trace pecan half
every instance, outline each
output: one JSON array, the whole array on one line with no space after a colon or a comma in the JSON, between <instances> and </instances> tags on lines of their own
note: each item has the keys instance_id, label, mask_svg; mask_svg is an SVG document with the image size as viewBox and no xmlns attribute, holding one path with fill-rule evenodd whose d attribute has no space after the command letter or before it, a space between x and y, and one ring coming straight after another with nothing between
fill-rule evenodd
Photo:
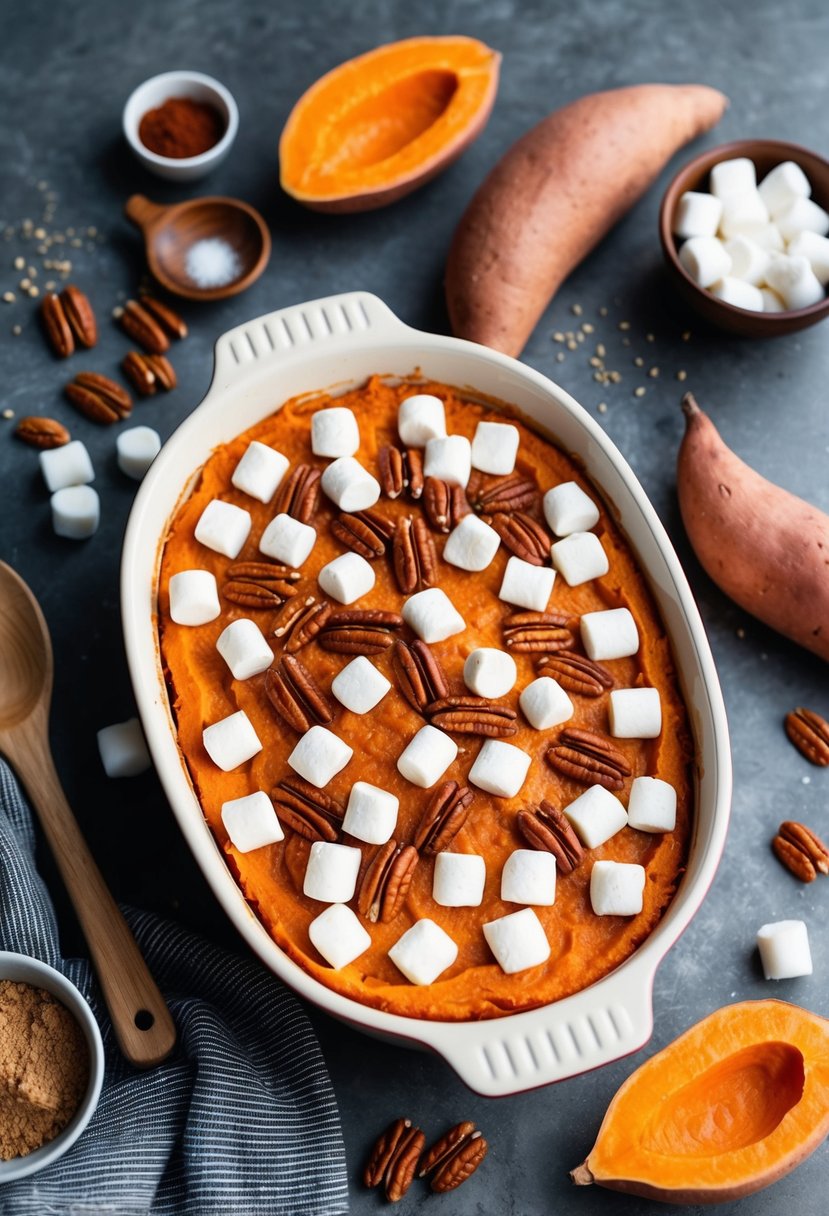
<instances>
[{"instance_id":1,"label":"pecan half","mask_svg":"<svg viewBox=\"0 0 829 1216\"><path fill-rule=\"evenodd\" d=\"M361 916L373 923L388 923L396 917L404 903L419 859L418 850L411 845L404 845L392 839L380 847L366 870L358 894L358 910Z\"/></svg>"},{"instance_id":2,"label":"pecan half","mask_svg":"<svg viewBox=\"0 0 829 1216\"><path fill-rule=\"evenodd\" d=\"M572 648L576 642L571 628L575 619L565 613L553 612L548 613L518 612L509 615L501 622L505 646L514 652L555 652Z\"/></svg>"},{"instance_id":3,"label":"pecan half","mask_svg":"<svg viewBox=\"0 0 829 1216\"><path fill-rule=\"evenodd\" d=\"M267 670L265 678L265 691L272 706L282 719L297 732L303 733L315 724L328 725L333 719L333 709L315 679L298 658L290 654L284 654L280 662Z\"/></svg>"},{"instance_id":4,"label":"pecan half","mask_svg":"<svg viewBox=\"0 0 829 1216\"><path fill-rule=\"evenodd\" d=\"M807 760L817 766L829 766L829 722L813 711L800 707L787 714L784 723L785 731L788 738Z\"/></svg>"},{"instance_id":5,"label":"pecan half","mask_svg":"<svg viewBox=\"0 0 829 1216\"><path fill-rule=\"evenodd\" d=\"M398 638L394 643L392 658L392 666L401 691L407 702L418 712L423 712L427 705L447 695L448 687L442 668L427 644L418 639L410 644Z\"/></svg>"},{"instance_id":6,"label":"pecan half","mask_svg":"<svg viewBox=\"0 0 829 1216\"><path fill-rule=\"evenodd\" d=\"M330 613L319 631L318 642L323 649L334 653L371 655L381 653L393 645L395 632L403 626L403 619L399 614L377 610L344 610Z\"/></svg>"},{"instance_id":7,"label":"pecan half","mask_svg":"<svg viewBox=\"0 0 829 1216\"><path fill-rule=\"evenodd\" d=\"M388 544L395 531L394 523L378 513L371 510L365 510L353 513L342 512L331 524L331 530L335 537L353 551L370 561L374 560L384 555Z\"/></svg>"},{"instance_id":8,"label":"pecan half","mask_svg":"<svg viewBox=\"0 0 829 1216\"><path fill-rule=\"evenodd\" d=\"M309 464L300 464L294 468L278 489L274 504L274 514L285 513L303 523L308 523L315 515L319 501L321 470Z\"/></svg>"},{"instance_id":9,"label":"pecan half","mask_svg":"<svg viewBox=\"0 0 829 1216\"><path fill-rule=\"evenodd\" d=\"M264 562L240 562L227 568L222 589L223 596L232 602L255 610L276 608L286 600L296 595L296 588L293 584L300 576L299 572L288 567Z\"/></svg>"},{"instance_id":10,"label":"pecan half","mask_svg":"<svg viewBox=\"0 0 829 1216\"><path fill-rule=\"evenodd\" d=\"M50 418L37 416L28 416L20 419L15 429L16 437L33 447L43 450L52 449L66 444L70 439L70 434L67 428L56 420Z\"/></svg>"},{"instance_id":11,"label":"pecan half","mask_svg":"<svg viewBox=\"0 0 829 1216\"><path fill-rule=\"evenodd\" d=\"M779 860L802 882L812 882L818 873L829 874L829 849L820 838L805 825L795 821L784 821L772 841L772 848Z\"/></svg>"},{"instance_id":12,"label":"pecan half","mask_svg":"<svg viewBox=\"0 0 829 1216\"><path fill-rule=\"evenodd\" d=\"M77 343L86 348L91 348L95 346L98 338L98 333L95 315L88 297L76 286L69 284L60 292L60 299L68 323Z\"/></svg>"},{"instance_id":13,"label":"pecan half","mask_svg":"<svg viewBox=\"0 0 829 1216\"><path fill-rule=\"evenodd\" d=\"M547 800L542 800L537 806L520 811L516 818L517 828L524 839L533 849L550 852L555 858L557 869L561 874L569 874L579 865L584 855L584 850L570 823L562 812Z\"/></svg>"},{"instance_id":14,"label":"pecan half","mask_svg":"<svg viewBox=\"0 0 829 1216\"><path fill-rule=\"evenodd\" d=\"M500 477L483 479L473 487L467 487L467 493L475 511L486 514L509 514L516 511L524 511L535 506L538 500L539 490L535 483L517 473Z\"/></svg>"},{"instance_id":15,"label":"pecan half","mask_svg":"<svg viewBox=\"0 0 829 1216\"><path fill-rule=\"evenodd\" d=\"M448 533L463 517L472 511L463 487L451 484L433 477L426 477L424 484L422 502L425 517L432 528L440 532Z\"/></svg>"},{"instance_id":16,"label":"pecan half","mask_svg":"<svg viewBox=\"0 0 829 1216\"><path fill-rule=\"evenodd\" d=\"M625 756L615 748L609 739L597 733L573 727L564 729L559 736L558 744L548 749L545 755L547 762L554 768L577 781L588 784L600 784L610 791L624 788L624 778L631 776L631 767Z\"/></svg>"},{"instance_id":17,"label":"pecan half","mask_svg":"<svg viewBox=\"0 0 829 1216\"><path fill-rule=\"evenodd\" d=\"M292 830L286 838L282 851L283 862L295 890L299 893L303 893L304 880L313 840ZM284 805L280 809L280 818L287 824Z\"/></svg>"},{"instance_id":18,"label":"pecan half","mask_svg":"<svg viewBox=\"0 0 829 1216\"><path fill-rule=\"evenodd\" d=\"M437 569L438 560L434 542L423 519L419 517L402 517L397 521L392 550L393 567L401 594L408 595L416 591L435 586L438 580Z\"/></svg>"},{"instance_id":19,"label":"pecan half","mask_svg":"<svg viewBox=\"0 0 829 1216\"><path fill-rule=\"evenodd\" d=\"M273 636L281 641L286 653L294 653L310 642L316 637L332 610L330 604L326 601L317 602L313 597L308 597L303 600L296 598L287 601L280 610L274 623Z\"/></svg>"},{"instance_id":20,"label":"pecan half","mask_svg":"<svg viewBox=\"0 0 829 1216\"><path fill-rule=\"evenodd\" d=\"M49 292L43 299L40 309L41 320L46 337L55 354L62 359L71 355L75 349L75 340L62 303L57 294Z\"/></svg>"},{"instance_id":21,"label":"pecan half","mask_svg":"<svg viewBox=\"0 0 829 1216\"><path fill-rule=\"evenodd\" d=\"M427 705L425 710L432 724L448 732L495 738L509 737L517 733L516 712L505 704L468 694L456 696L446 696Z\"/></svg>"},{"instance_id":22,"label":"pecan half","mask_svg":"<svg viewBox=\"0 0 829 1216\"><path fill-rule=\"evenodd\" d=\"M181 316L166 304L147 294L142 294L140 298L140 305L150 313L168 336L183 340L188 334L188 326Z\"/></svg>"},{"instance_id":23,"label":"pecan half","mask_svg":"<svg viewBox=\"0 0 829 1216\"><path fill-rule=\"evenodd\" d=\"M419 1178L425 1177L431 1173L430 1188L434 1193L445 1193L458 1187L474 1173L487 1154L488 1144L473 1122L465 1121L456 1125L436 1141L423 1157L418 1173Z\"/></svg>"},{"instance_id":24,"label":"pecan half","mask_svg":"<svg viewBox=\"0 0 829 1216\"><path fill-rule=\"evenodd\" d=\"M445 782L437 788L430 798L414 837L414 846L425 855L435 855L447 847L463 826L466 820L475 795L468 787L461 787L458 782L451 780Z\"/></svg>"},{"instance_id":25,"label":"pecan half","mask_svg":"<svg viewBox=\"0 0 829 1216\"><path fill-rule=\"evenodd\" d=\"M77 409L90 420L103 425L109 425L125 418L132 412L132 400L128 392L113 380L98 373L82 372L77 374L74 380L66 385L64 391L66 396Z\"/></svg>"},{"instance_id":26,"label":"pecan half","mask_svg":"<svg viewBox=\"0 0 829 1216\"><path fill-rule=\"evenodd\" d=\"M392 1202L399 1201L407 1192L415 1175L418 1161L425 1145L425 1134L418 1128L413 1126L410 1120L401 1118L395 1121L378 1139L372 1149L363 1177L366 1187L374 1188L383 1183L386 1199Z\"/></svg>"},{"instance_id":27,"label":"pecan half","mask_svg":"<svg viewBox=\"0 0 829 1216\"><path fill-rule=\"evenodd\" d=\"M511 553L532 564L542 566L550 561L552 540L541 524L523 511L516 511L511 514L497 512L492 516L491 525L500 537L502 542Z\"/></svg>"},{"instance_id":28,"label":"pecan half","mask_svg":"<svg viewBox=\"0 0 829 1216\"><path fill-rule=\"evenodd\" d=\"M392 445L385 445L378 450L378 473L380 484L384 494L391 499L399 497L403 490L407 490L409 497L415 500L420 498L424 489L423 460L422 452L415 448L408 448L402 451Z\"/></svg>"},{"instance_id":29,"label":"pecan half","mask_svg":"<svg viewBox=\"0 0 829 1216\"><path fill-rule=\"evenodd\" d=\"M561 652L556 654L544 655L537 663L537 670L540 675L552 677L567 691L595 698L614 686L614 680L611 674L598 663L584 656L570 652Z\"/></svg>"},{"instance_id":30,"label":"pecan half","mask_svg":"<svg viewBox=\"0 0 829 1216\"><path fill-rule=\"evenodd\" d=\"M162 354L169 349L169 338L153 316L136 300L128 300L120 317L120 324L128 336L151 354Z\"/></svg>"},{"instance_id":31,"label":"pecan half","mask_svg":"<svg viewBox=\"0 0 829 1216\"><path fill-rule=\"evenodd\" d=\"M298 776L291 775L281 780L271 792L271 798L278 810L279 819L294 832L308 841L323 840L333 843L337 839L345 812L344 807L328 793L313 786Z\"/></svg>"},{"instance_id":32,"label":"pecan half","mask_svg":"<svg viewBox=\"0 0 829 1216\"><path fill-rule=\"evenodd\" d=\"M123 358L121 366L125 375L142 396L154 395L159 389L170 391L177 386L177 378L173 366L165 356L146 354L141 352L131 351Z\"/></svg>"}]
</instances>

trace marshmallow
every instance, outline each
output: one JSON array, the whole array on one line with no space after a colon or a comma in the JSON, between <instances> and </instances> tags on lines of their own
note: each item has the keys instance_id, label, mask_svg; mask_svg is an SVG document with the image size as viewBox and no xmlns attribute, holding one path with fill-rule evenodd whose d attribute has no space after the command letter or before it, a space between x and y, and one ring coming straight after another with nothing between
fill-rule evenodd
<instances>
[{"instance_id":1,"label":"marshmallow","mask_svg":"<svg viewBox=\"0 0 829 1216\"><path fill-rule=\"evenodd\" d=\"M808 198L811 194L811 186L807 177L799 165L792 161L787 161L777 165L768 173L758 187L758 191L772 217L782 211L799 197Z\"/></svg>"},{"instance_id":2,"label":"marshmallow","mask_svg":"<svg viewBox=\"0 0 829 1216\"><path fill-rule=\"evenodd\" d=\"M784 240L791 241L802 231L810 231L825 237L829 231L829 213L809 198L797 198L775 217L778 228Z\"/></svg>"},{"instance_id":3,"label":"marshmallow","mask_svg":"<svg viewBox=\"0 0 829 1216\"><path fill-rule=\"evenodd\" d=\"M538 730L547 730L568 720L574 713L573 703L562 687L551 677L543 676L534 680L523 689L519 698L519 706L532 727Z\"/></svg>"},{"instance_id":4,"label":"marshmallow","mask_svg":"<svg viewBox=\"0 0 829 1216\"><path fill-rule=\"evenodd\" d=\"M230 480L234 487L263 503L269 503L273 497L291 463L281 452L258 441L252 441L237 464Z\"/></svg>"},{"instance_id":5,"label":"marshmallow","mask_svg":"<svg viewBox=\"0 0 829 1216\"><path fill-rule=\"evenodd\" d=\"M321 568L317 576L319 585L324 593L339 602L347 605L353 603L371 590L375 583L375 574L371 565L365 558L354 552L346 552L329 562Z\"/></svg>"},{"instance_id":6,"label":"marshmallow","mask_svg":"<svg viewBox=\"0 0 829 1216\"><path fill-rule=\"evenodd\" d=\"M633 916L641 912L643 907L643 895L646 878L645 868L638 864L622 863L610 860L599 860L594 863L591 873L590 884L590 898L593 911L597 915Z\"/></svg>"},{"instance_id":7,"label":"marshmallow","mask_svg":"<svg viewBox=\"0 0 829 1216\"><path fill-rule=\"evenodd\" d=\"M517 667L515 661L510 654L497 648L481 647L472 651L466 659L463 668L463 679L467 687L476 695L488 698L498 698L503 696L513 688L517 678Z\"/></svg>"},{"instance_id":8,"label":"marshmallow","mask_svg":"<svg viewBox=\"0 0 829 1216\"><path fill-rule=\"evenodd\" d=\"M303 885L303 892L307 897L330 904L347 902L353 897L362 858L361 849L324 841L314 841L311 845Z\"/></svg>"},{"instance_id":9,"label":"marshmallow","mask_svg":"<svg viewBox=\"0 0 829 1216\"><path fill-rule=\"evenodd\" d=\"M161 448L161 440L158 432L148 426L137 426L122 431L116 438L116 451L118 467L125 475L140 481L145 475Z\"/></svg>"},{"instance_id":10,"label":"marshmallow","mask_svg":"<svg viewBox=\"0 0 829 1216\"><path fill-rule=\"evenodd\" d=\"M500 544L500 536L496 531L474 514L469 514L463 517L447 538L442 555L445 561L461 569L476 572L484 570L491 563Z\"/></svg>"},{"instance_id":11,"label":"marshmallow","mask_svg":"<svg viewBox=\"0 0 829 1216\"><path fill-rule=\"evenodd\" d=\"M424 447L430 440L447 437L444 405L441 399L429 394L416 394L401 401L398 411L398 431L401 442L408 447Z\"/></svg>"},{"instance_id":12,"label":"marshmallow","mask_svg":"<svg viewBox=\"0 0 829 1216\"><path fill-rule=\"evenodd\" d=\"M756 189L756 172L754 164L749 158L735 158L717 163L710 171L709 187L712 195L722 200L733 194L750 191Z\"/></svg>"},{"instance_id":13,"label":"marshmallow","mask_svg":"<svg viewBox=\"0 0 829 1216\"><path fill-rule=\"evenodd\" d=\"M195 527L195 539L208 548L232 559L236 558L247 540L252 524L251 515L242 508L219 499L213 499L205 507Z\"/></svg>"},{"instance_id":14,"label":"marshmallow","mask_svg":"<svg viewBox=\"0 0 829 1216\"><path fill-rule=\"evenodd\" d=\"M471 472L471 446L467 437L456 435L431 439L425 445L424 477L436 477L450 484L456 484L466 488Z\"/></svg>"},{"instance_id":15,"label":"marshmallow","mask_svg":"<svg viewBox=\"0 0 829 1216\"><path fill-rule=\"evenodd\" d=\"M469 780L481 789L500 797L514 797L520 790L526 778L531 762L531 756L516 746L494 739L486 739L469 772Z\"/></svg>"},{"instance_id":16,"label":"marshmallow","mask_svg":"<svg viewBox=\"0 0 829 1216\"><path fill-rule=\"evenodd\" d=\"M273 652L256 623L248 618L239 618L234 620L222 631L216 642L216 649L229 667L234 679L245 680L266 670L273 663Z\"/></svg>"},{"instance_id":17,"label":"marshmallow","mask_svg":"<svg viewBox=\"0 0 829 1216\"><path fill-rule=\"evenodd\" d=\"M763 228L770 222L768 211L756 189L729 195L723 201L723 212L720 223L720 232L723 238L730 238L740 234L751 235L759 228Z\"/></svg>"},{"instance_id":18,"label":"marshmallow","mask_svg":"<svg viewBox=\"0 0 829 1216\"><path fill-rule=\"evenodd\" d=\"M675 787L663 780L647 776L638 776L632 783L628 805L628 825L636 830L655 833L675 830L677 798Z\"/></svg>"},{"instance_id":19,"label":"marshmallow","mask_svg":"<svg viewBox=\"0 0 829 1216\"><path fill-rule=\"evenodd\" d=\"M54 531L59 536L71 539L85 539L94 534L98 527L100 519L100 501L97 492L89 485L66 486L56 492L51 496L52 519Z\"/></svg>"},{"instance_id":20,"label":"marshmallow","mask_svg":"<svg viewBox=\"0 0 829 1216\"><path fill-rule=\"evenodd\" d=\"M270 798L263 790L225 802L221 806L221 818L231 843L238 852L245 853L284 840L284 834Z\"/></svg>"},{"instance_id":21,"label":"marshmallow","mask_svg":"<svg viewBox=\"0 0 829 1216\"><path fill-rule=\"evenodd\" d=\"M785 306L783 301L776 291L767 287L760 288L763 301L763 312L780 312L785 311Z\"/></svg>"},{"instance_id":22,"label":"marshmallow","mask_svg":"<svg viewBox=\"0 0 829 1216\"><path fill-rule=\"evenodd\" d=\"M614 689L609 693L608 715L611 735L617 738L657 738L662 728L662 720L660 696L658 689L650 687Z\"/></svg>"},{"instance_id":23,"label":"marshmallow","mask_svg":"<svg viewBox=\"0 0 829 1216\"><path fill-rule=\"evenodd\" d=\"M421 918L404 933L388 952L388 956L402 974L414 984L425 985L433 983L439 975L454 963L458 953L458 947L445 931L429 918Z\"/></svg>"},{"instance_id":24,"label":"marshmallow","mask_svg":"<svg viewBox=\"0 0 829 1216\"><path fill-rule=\"evenodd\" d=\"M497 475L505 475L513 472L520 440L519 431L514 425L481 421L477 425L471 448L471 459L472 467L482 472Z\"/></svg>"},{"instance_id":25,"label":"marshmallow","mask_svg":"<svg viewBox=\"0 0 829 1216\"><path fill-rule=\"evenodd\" d=\"M347 765L353 754L353 749L331 731L320 725L313 725L299 740L287 760L288 765L302 777L317 788L323 788Z\"/></svg>"},{"instance_id":26,"label":"marshmallow","mask_svg":"<svg viewBox=\"0 0 829 1216\"><path fill-rule=\"evenodd\" d=\"M771 254L748 236L738 235L725 242L725 248L731 258L732 263L730 272L731 276L752 284L758 286L765 281L765 276L771 260Z\"/></svg>"},{"instance_id":27,"label":"marshmallow","mask_svg":"<svg viewBox=\"0 0 829 1216\"><path fill-rule=\"evenodd\" d=\"M415 734L397 760L397 768L401 775L413 784L422 788L429 788L436 783L457 756L458 747L448 734L430 725L425 725Z\"/></svg>"},{"instance_id":28,"label":"marshmallow","mask_svg":"<svg viewBox=\"0 0 829 1216\"><path fill-rule=\"evenodd\" d=\"M547 524L555 535L562 537L574 532L591 530L598 522L600 515L597 505L574 481L559 484L546 492L543 501L543 510Z\"/></svg>"},{"instance_id":29,"label":"marshmallow","mask_svg":"<svg viewBox=\"0 0 829 1216\"><path fill-rule=\"evenodd\" d=\"M40 468L48 490L53 493L66 487L87 484L94 480L94 471L88 451L81 441L75 440L56 448L43 451L39 453Z\"/></svg>"},{"instance_id":30,"label":"marshmallow","mask_svg":"<svg viewBox=\"0 0 829 1216\"><path fill-rule=\"evenodd\" d=\"M541 923L533 909L528 907L484 924L482 928L489 947L501 968L507 974L513 974L545 962L550 956L550 946Z\"/></svg>"},{"instance_id":31,"label":"marshmallow","mask_svg":"<svg viewBox=\"0 0 829 1216\"><path fill-rule=\"evenodd\" d=\"M399 799L387 791L363 781L358 781L352 786L342 827L343 831L366 843L379 845L385 843L391 838L396 825L399 807Z\"/></svg>"},{"instance_id":32,"label":"marshmallow","mask_svg":"<svg viewBox=\"0 0 829 1216\"><path fill-rule=\"evenodd\" d=\"M619 608L582 614L580 621L580 630L582 642L589 658L596 661L616 659L631 656L639 650L639 635L633 616L627 608Z\"/></svg>"},{"instance_id":33,"label":"marshmallow","mask_svg":"<svg viewBox=\"0 0 829 1216\"><path fill-rule=\"evenodd\" d=\"M124 722L111 725L102 729L97 732L97 742L102 763L107 776L114 778L135 776L147 770L150 766L151 762L141 726L137 718L131 718Z\"/></svg>"},{"instance_id":34,"label":"marshmallow","mask_svg":"<svg viewBox=\"0 0 829 1216\"><path fill-rule=\"evenodd\" d=\"M215 576L209 571L194 569L180 572L172 576L169 581L169 610L171 619L178 624L189 626L197 626L213 620L219 615L221 610Z\"/></svg>"},{"instance_id":35,"label":"marshmallow","mask_svg":"<svg viewBox=\"0 0 829 1216\"><path fill-rule=\"evenodd\" d=\"M681 239L685 239L699 236L712 237L716 235L722 212L722 201L712 194L689 191L683 194L678 201L673 220L673 234Z\"/></svg>"},{"instance_id":36,"label":"marshmallow","mask_svg":"<svg viewBox=\"0 0 829 1216\"><path fill-rule=\"evenodd\" d=\"M573 587L606 574L609 569L609 562L599 537L591 532L574 532L551 546L551 557L553 566L562 575L569 586Z\"/></svg>"},{"instance_id":37,"label":"marshmallow","mask_svg":"<svg viewBox=\"0 0 829 1216\"><path fill-rule=\"evenodd\" d=\"M808 307L824 298L824 291L806 258L801 256L791 257L783 255L774 255L767 273L767 284L780 295L787 310L795 310Z\"/></svg>"},{"instance_id":38,"label":"marshmallow","mask_svg":"<svg viewBox=\"0 0 829 1216\"><path fill-rule=\"evenodd\" d=\"M539 906L551 906L555 903L556 885L556 859L551 853L529 849L517 849L510 854L505 863L502 871L500 896L502 901Z\"/></svg>"},{"instance_id":39,"label":"marshmallow","mask_svg":"<svg viewBox=\"0 0 829 1216\"><path fill-rule=\"evenodd\" d=\"M331 691L340 703L353 713L364 714L375 708L391 688L391 684L365 656L359 654L339 672L332 682Z\"/></svg>"},{"instance_id":40,"label":"marshmallow","mask_svg":"<svg viewBox=\"0 0 829 1216\"><path fill-rule=\"evenodd\" d=\"M380 484L353 456L344 456L334 460L323 472L320 483L324 492L341 511L352 512L366 509L376 504L380 496Z\"/></svg>"},{"instance_id":41,"label":"marshmallow","mask_svg":"<svg viewBox=\"0 0 829 1216\"><path fill-rule=\"evenodd\" d=\"M593 785L571 803L563 808L564 813L586 848L595 848L607 841L627 824L627 815L625 809L619 800L601 785Z\"/></svg>"},{"instance_id":42,"label":"marshmallow","mask_svg":"<svg viewBox=\"0 0 829 1216\"><path fill-rule=\"evenodd\" d=\"M778 980L812 975L813 969L806 924L800 920L784 920L763 925L758 931L756 939L766 980Z\"/></svg>"},{"instance_id":43,"label":"marshmallow","mask_svg":"<svg viewBox=\"0 0 829 1216\"><path fill-rule=\"evenodd\" d=\"M343 903L335 903L324 909L309 925L308 930L310 940L319 953L333 969L338 970L357 959L371 945L371 937L353 910Z\"/></svg>"},{"instance_id":44,"label":"marshmallow","mask_svg":"<svg viewBox=\"0 0 829 1216\"><path fill-rule=\"evenodd\" d=\"M822 286L827 287L829 283L829 238L810 231L802 231L795 236L788 246L787 253L792 257L805 257L810 264L813 272Z\"/></svg>"},{"instance_id":45,"label":"marshmallow","mask_svg":"<svg viewBox=\"0 0 829 1216\"><path fill-rule=\"evenodd\" d=\"M259 546L260 552L277 561L296 568L302 565L310 554L316 542L317 534L314 528L295 519L287 514L283 513L277 515L266 527L261 536Z\"/></svg>"},{"instance_id":46,"label":"marshmallow","mask_svg":"<svg viewBox=\"0 0 829 1216\"><path fill-rule=\"evenodd\" d=\"M225 772L229 772L249 760L262 749L262 744L245 712L240 710L203 729L203 744L210 758L216 766Z\"/></svg>"},{"instance_id":47,"label":"marshmallow","mask_svg":"<svg viewBox=\"0 0 829 1216\"><path fill-rule=\"evenodd\" d=\"M729 273L732 262L722 242L717 237L692 237L682 245L678 254L679 262L698 286L707 287Z\"/></svg>"},{"instance_id":48,"label":"marshmallow","mask_svg":"<svg viewBox=\"0 0 829 1216\"><path fill-rule=\"evenodd\" d=\"M432 894L435 902L445 907L475 907L481 904L483 897L486 875L485 861L483 857L475 854L445 852L439 852L435 859Z\"/></svg>"},{"instance_id":49,"label":"marshmallow","mask_svg":"<svg viewBox=\"0 0 829 1216\"><path fill-rule=\"evenodd\" d=\"M750 239L762 248L771 253L776 252L782 252L784 248L784 241L775 223L770 223L763 226L752 228Z\"/></svg>"},{"instance_id":50,"label":"marshmallow","mask_svg":"<svg viewBox=\"0 0 829 1216\"><path fill-rule=\"evenodd\" d=\"M726 276L711 285L709 289L712 295L733 306L753 311L763 311L763 298L759 289L755 286L735 277Z\"/></svg>"},{"instance_id":51,"label":"marshmallow","mask_svg":"<svg viewBox=\"0 0 829 1216\"><path fill-rule=\"evenodd\" d=\"M357 420L352 410L346 407L332 407L317 411L311 418L311 442L312 452L317 456L333 458L351 456L360 448L360 436Z\"/></svg>"},{"instance_id":52,"label":"marshmallow","mask_svg":"<svg viewBox=\"0 0 829 1216\"><path fill-rule=\"evenodd\" d=\"M537 566L516 556L510 556L507 562L498 596L502 600L508 603L542 613L546 610L554 585L556 573L551 567Z\"/></svg>"},{"instance_id":53,"label":"marshmallow","mask_svg":"<svg viewBox=\"0 0 829 1216\"><path fill-rule=\"evenodd\" d=\"M465 630L466 624L444 592L438 588L430 588L410 596L403 604L402 613L404 620L421 639L428 644L439 642Z\"/></svg>"}]
</instances>

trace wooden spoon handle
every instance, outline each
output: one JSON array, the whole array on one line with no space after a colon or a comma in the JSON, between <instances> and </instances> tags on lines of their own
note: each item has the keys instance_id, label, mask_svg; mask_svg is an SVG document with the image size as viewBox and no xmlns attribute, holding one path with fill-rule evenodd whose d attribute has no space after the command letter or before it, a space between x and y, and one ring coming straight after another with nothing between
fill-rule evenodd
<instances>
[{"instance_id":1,"label":"wooden spoon handle","mask_svg":"<svg viewBox=\"0 0 829 1216\"><path fill-rule=\"evenodd\" d=\"M154 203L141 194L133 194L124 205L124 214L139 228L146 231L153 222L160 217L167 208Z\"/></svg>"}]
</instances>

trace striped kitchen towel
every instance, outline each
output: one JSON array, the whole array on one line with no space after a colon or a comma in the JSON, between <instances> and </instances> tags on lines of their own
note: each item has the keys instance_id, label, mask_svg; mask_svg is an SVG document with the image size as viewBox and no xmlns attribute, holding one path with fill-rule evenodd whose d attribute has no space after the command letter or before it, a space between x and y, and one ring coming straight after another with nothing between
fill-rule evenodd
<instances>
[{"instance_id":1,"label":"striped kitchen towel","mask_svg":"<svg viewBox=\"0 0 829 1216\"><path fill-rule=\"evenodd\" d=\"M120 1054L89 961L61 958L53 906L35 866L32 816L7 765L0 759L0 948L38 957L64 973L86 995L103 1033L107 1063L101 1102L86 1131L64 1157L35 1175L0 1187L1 1216L229 1216L330 1216L348 1211L345 1155L336 1102L318 1043L298 1001L274 976L250 959L236 957L151 914L127 911L128 920L176 1021L179 1039L172 1057L151 1071L135 1071Z\"/></svg>"}]
</instances>

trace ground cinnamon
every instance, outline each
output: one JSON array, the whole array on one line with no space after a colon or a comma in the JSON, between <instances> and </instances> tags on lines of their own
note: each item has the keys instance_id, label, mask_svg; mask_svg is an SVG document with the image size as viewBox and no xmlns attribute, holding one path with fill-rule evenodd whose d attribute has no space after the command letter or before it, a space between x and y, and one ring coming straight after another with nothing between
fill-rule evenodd
<instances>
[{"instance_id":1,"label":"ground cinnamon","mask_svg":"<svg viewBox=\"0 0 829 1216\"><path fill-rule=\"evenodd\" d=\"M160 106L146 112L140 120L138 132L140 140L149 151L168 158L181 159L200 155L216 145L224 134L224 124L221 116L214 106L188 97L170 97Z\"/></svg>"}]
</instances>

